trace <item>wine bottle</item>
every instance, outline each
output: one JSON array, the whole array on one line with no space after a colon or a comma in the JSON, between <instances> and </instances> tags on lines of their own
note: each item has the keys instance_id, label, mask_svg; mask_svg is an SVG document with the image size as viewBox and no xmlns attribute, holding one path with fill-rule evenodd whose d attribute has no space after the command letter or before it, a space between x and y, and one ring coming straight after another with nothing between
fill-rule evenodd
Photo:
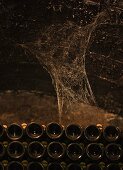
<instances>
[{"instance_id":1,"label":"wine bottle","mask_svg":"<svg viewBox=\"0 0 123 170\"><path fill-rule=\"evenodd\" d=\"M19 162L15 161L13 161L9 163L7 167L7 170L24 170L24 169L23 165Z\"/></svg>"},{"instance_id":2,"label":"wine bottle","mask_svg":"<svg viewBox=\"0 0 123 170\"><path fill-rule=\"evenodd\" d=\"M67 166L67 170L83 170L83 169L79 164L75 163L72 163Z\"/></svg>"},{"instance_id":3,"label":"wine bottle","mask_svg":"<svg viewBox=\"0 0 123 170\"><path fill-rule=\"evenodd\" d=\"M73 141L80 139L80 138L82 134L82 129L79 125L75 124L72 124L68 125L65 129L65 134L67 138Z\"/></svg>"},{"instance_id":4,"label":"wine bottle","mask_svg":"<svg viewBox=\"0 0 123 170\"><path fill-rule=\"evenodd\" d=\"M44 126L41 125L37 123L33 122L29 124L26 126L26 134L27 134L29 138L34 139L38 139L43 135L44 131Z\"/></svg>"},{"instance_id":5,"label":"wine bottle","mask_svg":"<svg viewBox=\"0 0 123 170\"><path fill-rule=\"evenodd\" d=\"M63 144L59 142L52 142L48 145L47 150L47 152L50 157L54 159L58 159L62 157L63 157L64 153L65 153L65 149Z\"/></svg>"},{"instance_id":6,"label":"wine bottle","mask_svg":"<svg viewBox=\"0 0 123 170\"><path fill-rule=\"evenodd\" d=\"M64 131L64 130L63 126L62 126L59 124L55 122L51 122L53 123L49 123L46 127L46 133L49 138L53 139L57 139L61 137Z\"/></svg>"},{"instance_id":7,"label":"wine bottle","mask_svg":"<svg viewBox=\"0 0 123 170\"><path fill-rule=\"evenodd\" d=\"M2 142L0 142L0 159L4 159L3 158L5 154L5 148Z\"/></svg>"},{"instance_id":8,"label":"wine bottle","mask_svg":"<svg viewBox=\"0 0 123 170\"><path fill-rule=\"evenodd\" d=\"M27 167L27 170L44 170L44 168L42 164L38 162L30 162Z\"/></svg>"},{"instance_id":9,"label":"wine bottle","mask_svg":"<svg viewBox=\"0 0 123 170\"><path fill-rule=\"evenodd\" d=\"M84 154L84 148L83 144L73 143L72 143L68 145L67 150L67 155L69 158L70 159L73 161L76 161L81 159Z\"/></svg>"},{"instance_id":10,"label":"wine bottle","mask_svg":"<svg viewBox=\"0 0 123 170\"><path fill-rule=\"evenodd\" d=\"M2 163L0 163L0 170L4 170L4 167Z\"/></svg>"},{"instance_id":11,"label":"wine bottle","mask_svg":"<svg viewBox=\"0 0 123 170\"><path fill-rule=\"evenodd\" d=\"M22 143L18 141L12 141L14 142L10 142L7 148L8 155L12 158L17 159L21 158L24 154L25 153L25 149L23 143Z\"/></svg>"},{"instance_id":12,"label":"wine bottle","mask_svg":"<svg viewBox=\"0 0 123 170\"><path fill-rule=\"evenodd\" d=\"M50 163L47 168L47 170L64 170L63 166L59 163Z\"/></svg>"},{"instance_id":13,"label":"wine bottle","mask_svg":"<svg viewBox=\"0 0 123 170\"><path fill-rule=\"evenodd\" d=\"M7 127L6 132L9 139L14 140L18 140L22 138L23 134L23 128L18 124L15 123L11 124L11 125Z\"/></svg>"},{"instance_id":14,"label":"wine bottle","mask_svg":"<svg viewBox=\"0 0 123 170\"><path fill-rule=\"evenodd\" d=\"M111 125L106 127L105 128L103 132L104 139L109 142L114 142L118 140L120 136L120 129L117 127Z\"/></svg>"},{"instance_id":15,"label":"wine bottle","mask_svg":"<svg viewBox=\"0 0 123 170\"><path fill-rule=\"evenodd\" d=\"M107 169L105 170L122 170L122 169L119 164L114 163L110 163L112 164L107 165Z\"/></svg>"},{"instance_id":16,"label":"wine bottle","mask_svg":"<svg viewBox=\"0 0 123 170\"><path fill-rule=\"evenodd\" d=\"M101 136L101 131L99 127L95 125L89 125L91 126L87 126L84 131L84 135L87 140L91 142L94 142L99 140Z\"/></svg>"},{"instance_id":17,"label":"wine bottle","mask_svg":"<svg viewBox=\"0 0 123 170\"><path fill-rule=\"evenodd\" d=\"M105 151L106 155L109 160L114 161L120 160L121 156L122 156L123 152L122 148L120 144L112 143L108 144L105 148Z\"/></svg>"},{"instance_id":18,"label":"wine bottle","mask_svg":"<svg viewBox=\"0 0 123 170\"><path fill-rule=\"evenodd\" d=\"M103 144L95 143L90 143L87 147L86 149L86 153L88 157L92 160L96 160L94 161L99 160L103 157L104 149Z\"/></svg>"},{"instance_id":19,"label":"wine bottle","mask_svg":"<svg viewBox=\"0 0 123 170\"><path fill-rule=\"evenodd\" d=\"M33 141L35 142L31 142L28 146L28 153L31 158L36 159L43 157L43 156L45 152L45 148L42 143L41 143L37 141Z\"/></svg>"},{"instance_id":20,"label":"wine bottle","mask_svg":"<svg viewBox=\"0 0 123 170\"><path fill-rule=\"evenodd\" d=\"M98 165L100 164L90 163L92 164L88 164L86 169L89 170L102 170L102 168Z\"/></svg>"}]
</instances>

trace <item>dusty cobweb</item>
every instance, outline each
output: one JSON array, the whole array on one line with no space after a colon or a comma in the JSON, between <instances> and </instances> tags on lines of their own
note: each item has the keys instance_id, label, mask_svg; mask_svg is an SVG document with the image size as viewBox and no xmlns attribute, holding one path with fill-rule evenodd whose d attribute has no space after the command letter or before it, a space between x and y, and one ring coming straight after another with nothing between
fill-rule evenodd
<instances>
[{"instance_id":1,"label":"dusty cobweb","mask_svg":"<svg viewBox=\"0 0 123 170\"><path fill-rule=\"evenodd\" d=\"M109 16L107 12L103 11L97 15L94 19L92 23L85 26L80 26L70 21L68 21L63 24L53 24L46 29L47 30L42 30L38 38L35 42L31 42L24 44L20 44L24 49L28 50L36 56L40 63L47 70L51 76L53 84L55 88L57 95L59 114L59 122L62 118L62 115L74 113L79 111L80 104L92 105L96 105L95 97L94 96L86 73L85 62L85 58L86 52L89 47L91 36L95 29L101 24L106 22L109 20Z\"/></svg>"}]
</instances>

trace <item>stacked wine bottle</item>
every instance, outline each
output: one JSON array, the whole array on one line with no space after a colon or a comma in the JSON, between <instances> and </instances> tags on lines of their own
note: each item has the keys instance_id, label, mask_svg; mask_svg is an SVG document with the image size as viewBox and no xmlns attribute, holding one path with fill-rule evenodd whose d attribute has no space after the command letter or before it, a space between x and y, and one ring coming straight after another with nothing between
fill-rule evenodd
<instances>
[{"instance_id":1,"label":"stacked wine bottle","mask_svg":"<svg viewBox=\"0 0 123 170\"><path fill-rule=\"evenodd\" d=\"M33 123L20 125L15 123L8 126L0 125L0 170L123 170L123 133L118 127L112 126L108 126L104 128L101 126L94 125L90 125L84 128L76 124L71 124L65 127L59 124L54 122L50 123L46 126L39 124L35 122L31 122Z\"/></svg>"}]
</instances>

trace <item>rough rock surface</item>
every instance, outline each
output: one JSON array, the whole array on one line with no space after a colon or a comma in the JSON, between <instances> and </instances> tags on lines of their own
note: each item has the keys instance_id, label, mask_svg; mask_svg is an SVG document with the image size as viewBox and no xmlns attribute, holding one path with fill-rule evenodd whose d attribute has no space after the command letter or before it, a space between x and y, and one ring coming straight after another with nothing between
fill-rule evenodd
<instances>
[{"instance_id":1,"label":"rough rock surface","mask_svg":"<svg viewBox=\"0 0 123 170\"><path fill-rule=\"evenodd\" d=\"M2 123L22 122L27 122L35 120L44 123L51 121L58 121L59 118L57 108L56 93L53 87L50 75L46 72L33 55L19 47L18 44L21 43L31 42L35 41L41 29L44 29L50 25L56 23L63 23L69 20L80 25L85 25L91 22L98 12L104 8L104 4L100 5L97 4L93 5L85 3L87 2L92 2L87 0L82 1L78 0L63 0L59 1L51 0L42 1L38 0L23 0L20 2L17 0L9 0L11 1L2 0L0 3L0 92L0 119ZM107 9L113 9L110 17L111 17L109 24L105 24L100 27L93 33L86 57L86 68L90 83L97 102L98 108L84 105L81 105L79 112L72 115L64 116L63 123L65 124L74 121L83 125L90 123L101 123L105 125L109 123L121 126L123 127L123 122L122 118L123 114L123 4L121 0L118 0L119 4L114 4L117 2L112 0L112 8L111 4L107 4Z\"/></svg>"},{"instance_id":2,"label":"rough rock surface","mask_svg":"<svg viewBox=\"0 0 123 170\"><path fill-rule=\"evenodd\" d=\"M6 91L5 93L1 93L0 96L0 119L3 124L7 124L7 125L14 122L21 123L28 123L32 121L35 121L44 124L46 124L53 121L59 122L59 117L57 109L57 102L55 97L51 96L44 95L40 93L34 92L28 92L22 91L16 92ZM99 108L92 106L84 105L82 104L78 107L80 107L80 111L77 112L69 115L65 115L62 117L62 121L59 123L66 125L73 122L76 123L80 124L82 126L86 126L89 124L101 124L104 126L111 124L118 126L123 129L123 118L119 116L115 115L111 113L107 113L107 112Z\"/></svg>"}]
</instances>

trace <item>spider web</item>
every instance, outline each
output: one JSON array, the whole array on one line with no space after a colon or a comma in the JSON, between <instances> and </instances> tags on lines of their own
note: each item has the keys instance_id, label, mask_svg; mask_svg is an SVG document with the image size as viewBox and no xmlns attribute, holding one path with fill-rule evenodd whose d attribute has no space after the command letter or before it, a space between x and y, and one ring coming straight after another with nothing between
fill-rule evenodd
<instances>
[{"instance_id":1,"label":"spider web","mask_svg":"<svg viewBox=\"0 0 123 170\"><path fill-rule=\"evenodd\" d=\"M68 21L63 24L53 24L46 29L47 30L42 30L39 36L37 41L24 44L19 44L24 48L28 50L34 54L44 68L48 71L51 76L53 84L55 88L57 95L59 115L59 121L61 121L63 115L69 113L73 113L79 110L79 104L96 105L95 97L94 96L90 85L88 79L86 72L85 65L85 55L90 43L91 36L95 29L101 24L107 22L109 16L105 10L97 15L94 19L92 23L85 26L80 26L72 22Z\"/></svg>"}]
</instances>

